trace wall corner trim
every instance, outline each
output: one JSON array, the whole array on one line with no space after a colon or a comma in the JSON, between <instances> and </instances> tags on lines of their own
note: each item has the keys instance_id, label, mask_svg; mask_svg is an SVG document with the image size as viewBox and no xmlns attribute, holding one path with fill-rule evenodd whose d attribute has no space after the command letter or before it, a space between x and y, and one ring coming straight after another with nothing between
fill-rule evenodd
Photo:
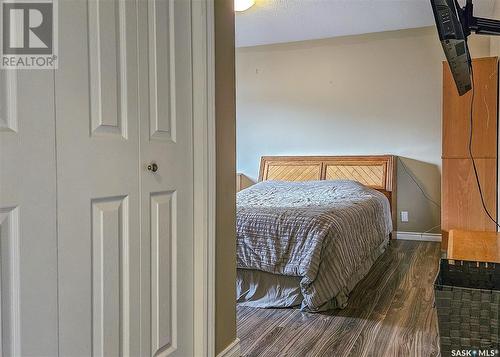
<instances>
[{"instance_id":1,"label":"wall corner trim","mask_svg":"<svg viewBox=\"0 0 500 357\"><path fill-rule=\"evenodd\" d=\"M407 240L420 241L437 242L441 242L442 239L441 234L430 233L412 232L397 231L395 235L397 240Z\"/></svg>"},{"instance_id":2,"label":"wall corner trim","mask_svg":"<svg viewBox=\"0 0 500 357\"><path fill-rule=\"evenodd\" d=\"M233 342L229 344L226 348L217 355L217 357L240 357L241 355L240 342L239 338L236 338Z\"/></svg>"}]
</instances>

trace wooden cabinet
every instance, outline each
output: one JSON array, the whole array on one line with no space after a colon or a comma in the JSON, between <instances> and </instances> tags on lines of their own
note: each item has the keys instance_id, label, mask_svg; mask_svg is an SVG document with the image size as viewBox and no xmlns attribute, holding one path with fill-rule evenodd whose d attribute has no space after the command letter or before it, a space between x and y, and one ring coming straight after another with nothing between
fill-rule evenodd
<instances>
[{"instance_id":1,"label":"wooden cabinet","mask_svg":"<svg viewBox=\"0 0 500 357\"><path fill-rule=\"evenodd\" d=\"M474 127L473 148L474 156L478 158L497 158L497 110L498 103L497 99L498 87L498 61L497 57L473 59L475 89L474 108ZM456 158L461 159L469 157L468 149L470 121L470 105L472 97L472 91L461 97L459 96L447 63L443 63L443 129L442 152L443 158Z\"/></svg>"},{"instance_id":2,"label":"wooden cabinet","mask_svg":"<svg viewBox=\"0 0 500 357\"><path fill-rule=\"evenodd\" d=\"M446 61L443 65L443 125L442 156L443 160L442 185L442 218L443 248L446 249L448 233L451 229L476 230L483 231L496 231L496 226L487 216L483 209L480 196L468 151L470 124L470 106L472 98L472 91L461 97L458 94ZM486 204L490 213L496 218L497 212L497 162L498 112L498 58L494 57L473 59L475 95L473 113L473 151Z\"/></svg>"},{"instance_id":3,"label":"wooden cabinet","mask_svg":"<svg viewBox=\"0 0 500 357\"><path fill-rule=\"evenodd\" d=\"M483 231L495 231L495 224L484 213L479 194L471 161L467 159L443 159L443 169L442 178L443 182L442 193L442 227L452 229L471 229ZM485 200L486 205L492 214L496 214L496 181L497 159L476 159L476 163Z\"/></svg>"}]
</instances>

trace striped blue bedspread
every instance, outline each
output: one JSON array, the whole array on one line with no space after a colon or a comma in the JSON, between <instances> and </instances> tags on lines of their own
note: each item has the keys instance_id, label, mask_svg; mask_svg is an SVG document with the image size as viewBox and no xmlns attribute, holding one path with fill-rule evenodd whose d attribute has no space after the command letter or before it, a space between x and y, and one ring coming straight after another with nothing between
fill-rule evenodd
<instances>
[{"instance_id":1,"label":"striped blue bedspread","mask_svg":"<svg viewBox=\"0 0 500 357\"><path fill-rule=\"evenodd\" d=\"M300 277L300 288L304 298L302 308L309 311L320 311L329 306L344 307L347 301L347 297L354 284L361 279L360 273L366 272L378 255L376 251L387 238L392 229L391 212L389 202L383 194L354 181L336 180L299 182L267 181L259 183L238 193L237 200L237 267L241 269L254 269L276 274Z\"/></svg>"}]
</instances>

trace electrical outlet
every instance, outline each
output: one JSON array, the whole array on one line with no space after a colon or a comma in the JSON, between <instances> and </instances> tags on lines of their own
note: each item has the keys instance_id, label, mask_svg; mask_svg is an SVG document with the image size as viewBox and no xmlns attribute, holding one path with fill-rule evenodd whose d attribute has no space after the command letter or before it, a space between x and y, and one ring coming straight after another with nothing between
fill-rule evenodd
<instances>
[{"instance_id":1,"label":"electrical outlet","mask_svg":"<svg viewBox=\"0 0 500 357\"><path fill-rule=\"evenodd\" d=\"M401 211L401 222L408 222L409 220L409 215L408 211Z\"/></svg>"}]
</instances>

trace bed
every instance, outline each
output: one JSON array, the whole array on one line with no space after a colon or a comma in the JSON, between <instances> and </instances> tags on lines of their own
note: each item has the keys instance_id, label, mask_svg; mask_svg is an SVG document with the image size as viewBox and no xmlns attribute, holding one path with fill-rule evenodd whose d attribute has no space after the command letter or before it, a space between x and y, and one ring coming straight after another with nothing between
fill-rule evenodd
<instances>
[{"instance_id":1,"label":"bed","mask_svg":"<svg viewBox=\"0 0 500 357\"><path fill-rule=\"evenodd\" d=\"M299 307L305 311L315 312L345 307L350 293L356 284L366 275L377 258L384 252L395 226L396 210L396 178L395 157L391 155L369 156L262 157L258 183L237 193L237 301L239 305L255 307Z\"/></svg>"}]
</instances>

